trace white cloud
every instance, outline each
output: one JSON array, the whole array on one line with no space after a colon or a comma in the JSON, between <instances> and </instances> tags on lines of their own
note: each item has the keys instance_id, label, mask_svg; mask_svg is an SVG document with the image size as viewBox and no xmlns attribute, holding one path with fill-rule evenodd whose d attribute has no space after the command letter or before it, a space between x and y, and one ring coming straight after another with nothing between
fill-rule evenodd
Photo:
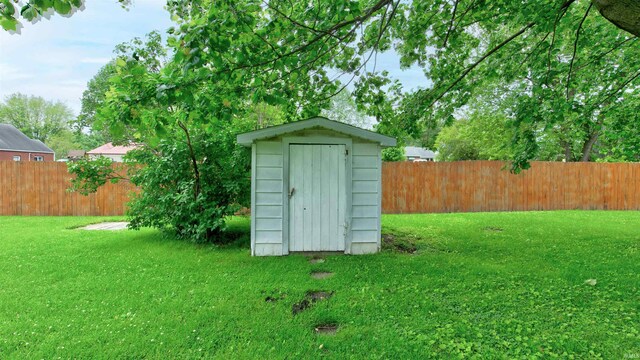
<instances>
[{"instance_id":1,"label":"white cloud","mask_svg":"<svg viewBox=\"0 0 640 360\"><path fill-rule=\"evenodd\" d=\"M2 89L2 84L6 81L16 81L33 78L34 75L23 71L19 68L6 63L0 62L0 79L3 79L0 83L0 92Z\"/></svg>"},{"instance_id":2,"label":"white cloud","mask_svg":"<svg viewBox=\"0 0 640 360\"><path fill-rule=\"evenodd\" d=\"M171 24L168 13L163 9L164 2L157 0L136 0L128 11L121 8L116 0L106 0L87 3L85 11L79 11L67 19L53 14L49 20L43 19L34 24L25 23L20 34L11 34L0 30L0 99L8 95L16 92L43 97L50 100L59 100L65 102L78 114L80 108L80 100L87 83L113 56L113 50L116 45L130 40L135 37L142 37L150 31L158 30L163 33Z\"/></svg>"}]
</instances>

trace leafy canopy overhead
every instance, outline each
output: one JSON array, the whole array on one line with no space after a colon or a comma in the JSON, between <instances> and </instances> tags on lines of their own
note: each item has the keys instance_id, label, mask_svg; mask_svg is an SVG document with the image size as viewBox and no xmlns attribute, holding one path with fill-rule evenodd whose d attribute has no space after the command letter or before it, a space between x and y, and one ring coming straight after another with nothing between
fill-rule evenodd
<instances>
[{"instance_id":1,"label":"leafy canopy overhead","mask_svg":"<svg viewBox=\"0 0 640 360\"><path fill-rule=\"evenodd\" d=\"M137 56L118 59L116 66L121 74L107 96L108 109L103 112L115 133L134 128L139 138L161 138L178 118L200 125L207 131L216 120L229 121L242 112L245 107L261 103L282 107L288 120L316 115L345 87L352 83L360 107L380 122L379 130L395 134L400 129L418 137L454 120L456 114L487 85L504 84L504 91L497 100L506 100L508 93L518 98L501 107L517 129L513 142L515 167L523 166L539 152L536 129L569 125L587 136L585 154L597 142L606 118L636 93L640 72L637 22L627 21L630 15L639 19L640 5L626 0L595 1L563 0L526 1L418 0L407 2L396 0L241 1L168 1L167 7L177 25L170 32L169 45L174 55L162 69L151 72ZM401 66L420 66L433 84L407 94L385 73L375 70L376 53L393 49L399 54ZM52 7L61 12L68 10L56 7L57 1L34 1L28 3L41 10ZM4 0L3 14L10 12Z\"/></svg>"}]
</instances>

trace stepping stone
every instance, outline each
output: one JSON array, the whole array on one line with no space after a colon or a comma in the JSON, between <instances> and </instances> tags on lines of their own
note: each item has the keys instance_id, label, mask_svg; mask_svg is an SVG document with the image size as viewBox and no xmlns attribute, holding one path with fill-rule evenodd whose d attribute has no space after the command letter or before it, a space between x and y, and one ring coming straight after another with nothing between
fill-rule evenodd
<instances>
[{"instance_id":1,"label":"stepping stone","mask_svg":"<svg viewBox=\"0 0 640 360\"><path fill-rule=\"evenodd\" d=\"M322 271L318 271L320 272L312 272L311 275L314 279L325 279L330 277L334 275L334 273L330 272Z\"/></svg>"},{"instance_id":2,"label":"stepping stone","mask_svg":"<svg viewBox=\"0 0 640 360\"><path fill-rule=\"evenodd\" d=\"M329 335L335 335L339 326L336 324L322 324L324 325L319 325L314 328L314 330L316 334Z\"/></svg>"}]
</instances>

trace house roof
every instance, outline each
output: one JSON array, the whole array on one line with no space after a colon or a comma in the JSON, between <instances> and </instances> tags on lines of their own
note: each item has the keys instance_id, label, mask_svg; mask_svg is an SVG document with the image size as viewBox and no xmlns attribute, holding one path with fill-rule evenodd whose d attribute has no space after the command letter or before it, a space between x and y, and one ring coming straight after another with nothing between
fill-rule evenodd
<instances>
[{"instance_id":1,"label":"house roof","mask_svg":"<svg viewBox=\"0 0 640 360\"><path fill-rule=\"evenodd\" d=\"M86 151L84 150L70 150L68 153L67 157L70 158L81 158L85 156L86 155Z\"/></svg>"},{"instance_id":2,"label":"house roof","mask_svg":"<svg viewBox=\"0 0 640 360\"><path fill-rule=\"evenodd\" d=\"M114 145L110 142L92 150L86 152L86 154L93 155L124 155L128 152L139 147L138 145L134 144L127 146Z\"/></svg>"},{"instance_id":3,"label":"house roof","mask_svg":"<svg viewBox=\"0 0 640 360\"><path fill-rule=\"evenodd\" d=\"M54 151L40 141L31 139L25 135L19 130L12 125L8 124L0 124L0 150L22 152L54 153Z\"/></svg>"},{"instance_id":4,"label":"house roof","mask_svg":"<svg viewBox=\"0 0 640 360\"><path fill-rule=\"evenodd\" d=\"M310 119L279 125L237 135L237 142L241 145L246 146L250 146L254 141L273 137L289 133L312 128L324 128L348 135L379 143L384 147L392 146L396 146L396 139L391 137L367 130L321 117L316 117Z\"/></svg>"},{"instance_id":5,"label":"house roof","mask_svg":"<svg viewBox=\"0 0 640 360\"><path fill-rule=\"evenodd\" d=\"M412 146L409 146L405 147L405 156L408 157L431 158L435 158L435 153L432 151L424 148Z\"/></svg>"}]
</instances>

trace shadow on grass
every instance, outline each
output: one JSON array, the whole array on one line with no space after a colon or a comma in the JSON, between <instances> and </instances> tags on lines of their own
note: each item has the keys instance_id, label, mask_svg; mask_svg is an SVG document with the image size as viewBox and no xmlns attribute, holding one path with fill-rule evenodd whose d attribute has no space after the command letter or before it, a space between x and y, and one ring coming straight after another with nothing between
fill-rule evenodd
<instances>
[{"instance_id":1,"label":"shadow on grass","mask_svg":"<svg viewBox=\"0 0 640 360\"><path fill-rule=\"evenodd\" d=\"M151 232L145 234L140 233L140 238L146 241L156 242L160 241L164 242L188 244L197 247L211 247L223 249L250 249L250 221L248 217L234 216L227 220L226 228L215 240L206 242L194 242L187 239L178 237L171 229L156 230L148 228L142 230Z\"/></svg>"},{"instance_id":2,"label":"shadow on grass","mask_svg":"<svg viewBox=\"0 0 640 360\"><path fill-rule=\"evenodd\" d=\"M388 228L383 229L382 240L382 250L390 252L406 254L415 254L423 252L441 252L448 253L453 251L443 244L437 237L421 234L414 232L396 229L386 227Z\"/></svg>"}]
</instances>

